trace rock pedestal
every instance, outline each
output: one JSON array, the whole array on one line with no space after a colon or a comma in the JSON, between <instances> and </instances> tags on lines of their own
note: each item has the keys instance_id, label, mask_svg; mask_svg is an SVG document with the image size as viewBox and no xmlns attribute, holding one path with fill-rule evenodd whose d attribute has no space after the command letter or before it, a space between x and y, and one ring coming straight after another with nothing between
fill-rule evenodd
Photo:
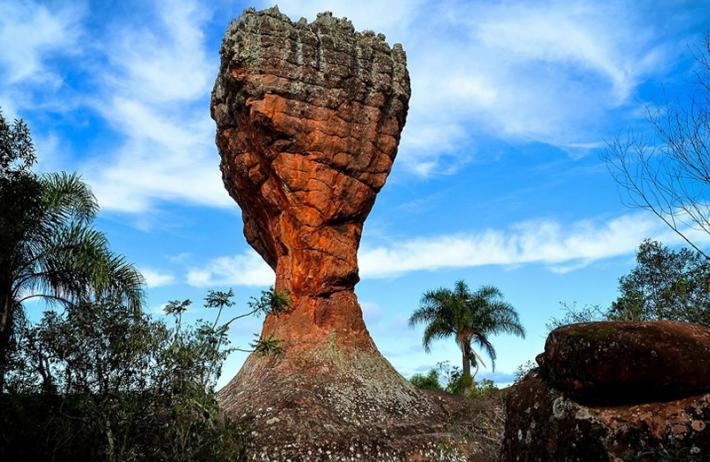
<instances>
[{"instance_id":1,"label":"rock pedestal","mask_svg":"<svg viewBox=\"0 0 710 462\"><path fill-rule=\"evenodd\" d=\"M356 32L350 22L323 12L312 22L291 20L274 8L260 12L249 9L226 30L221 49L221 65L212 96L212 116L218 125L216 138L225 187L241 208L246 239L276 272L275 289L289 293L292 305L288 313L266 316L261 337L279 340L285 352L277 357L252 354L234 379L218 394L224 409L233 417L253 420L253 458L268 460L393 460L422 458L437 442L447 440L443 430L446 411L442 405L416 391L378 352L365 326L353 286L358 282L357 251L364 222L392 167L407 112L410 89L405 54L400 44L390 47L382 34Z\"/></svg>"}]
</instances>

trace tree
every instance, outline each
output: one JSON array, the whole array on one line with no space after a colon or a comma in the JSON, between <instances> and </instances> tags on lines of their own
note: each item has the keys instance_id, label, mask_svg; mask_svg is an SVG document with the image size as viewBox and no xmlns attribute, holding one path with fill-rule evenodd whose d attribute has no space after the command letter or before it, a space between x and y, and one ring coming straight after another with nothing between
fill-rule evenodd
<instances>
[{"instance_id":1,"label":"tree","mask_svg":"<svg viewBox=\"0 0 710 462\"><path fill-rule=\"evenodd\" d=\"M620 295L612 304L608 313L609 319L630 320L656 320L660 319L699 323L710 325L710 261L700 253L684 248L674 251L656 241L645 240L639 247L636 259L638 265L619 280Z\"/></svg>"},{"instance_id":2,"label":"tree","mask_svg":"<svg viewBox=\"0 0 710 462\"><path fill-rule=\"evenodd\" d=\"M455 283L454 289L442 288L425 292L421 299L420 306L411 316L409 320L410 326L422 323L426 324L423 337L424 349L429 353L432 340L453 336L462 353L463 380L466 384L465 388L470 388L481 364L485 365L482 357L473 347L473 342L484 350L495 368L496 352L490 340L492 334L507 333L524 337L525 331L519 320L516 310L508 303L503 300L500 290L491 286L484 286L472 293L463 280ZM471 366L475 367L476 371L472 377Z\"/></svg>"},{"instance_id":3,"label":"tree","mask_svg":"<svg viewBox=\"0 0 710 462\"><path fill-rule=\"evenodd\" d=\"M697 252L707 259L708 255L693 236L694 232L710 235L710 124L710 52L710 35L707 36L704 49L699 58L698 91L686 107L668 107L661 110L648 110L648 118L655 137L648 141L638 134L632 133L625 137L618 137L609 144L605 157L611 174L626 193L626 198L629 205L649 210L683 239Z\"/></svg>"},{"instance_id":4,"label":"tree","mask_svg":"<svg viewBox=\"0 0 710 462\"><path fill-rule=\"evenodd\" d=\"M656 320L669 320L710 325L710 261L704 258L701 253L685 248L675 251L657 241L645 240L640 245L636 257L637 265L630 272L619 279L619 296L607 309L597 305L586 305L579 309L575 304L562 303L564 315L560 318L554 318L547 324L548 330L573 323L612 320L641 321Z\"/></svg>"},{"instance_id":5,"label":"tree","mask_svg":"<svg viewBox=\"0 0 710 462\"><path fill-rule=\"evenodd\" d=\"M37 225L41 193L41 187L35 176L30 170L35 161L35 153L27 125L22 120L16 120L9 126L0 111L0 392L2 383L2 370L9 341L16 301L10 297L13 276L11 268L15 265L15 259L25 235Z\"/></svg>"},{"instance_id":6,"label":"tree","mask_svg":"<svg viewBox=\"0 0 710 462\"><path fill-rule=\"evenodd\" d=\"M112 252L105 235L91 227L98 210L98 204L90 189L78 175L63 172L34 175L30 170L35 160L33 144L27 126L21 121L16 121L12 127L8 126L0 112L0 199L3 206L0 212L0 390L14 318L27 300L39 299L69 307L91 300L124 300L131 309L138 311L143 299L143 279L139 272L122 257Z\"/></svg>"},{"instance_id":7,"label":"tree","mask_svg":"<svg viewBox=\"0 0 710 462\"><path fill-rule=\"evenodd\" d=\"M0 460L48 460L50 454L54 460L134 460L205 461L242 460L246 428L231 422L220 412L214 390L224 361L232 350L227 330L235 320L263 313L281 314L289 303L286 295L271 289L248 303L249 310L220 322L221 315L235 305L232 291L210 291L205 299L204 308L218 311L213 321L200 320L193 324L183 325L182 315L191 305L190 300L168 302L164 311L175 319L174 323L158 321L119 302L82 303L59 312L49 310L35 326L21 319L19 334L19 347L14 353L7 384L10 408L17 409L19 417L13 413L13 417L26 425L7 425L11 418L0 417ZM41 399L40 420L23 412L23 406L11 406L25 401L28 397ZM33 437L47 448L19 443ZM261 350L261 355L277 354L274 350Z\"/></svg>"}]
</instances>

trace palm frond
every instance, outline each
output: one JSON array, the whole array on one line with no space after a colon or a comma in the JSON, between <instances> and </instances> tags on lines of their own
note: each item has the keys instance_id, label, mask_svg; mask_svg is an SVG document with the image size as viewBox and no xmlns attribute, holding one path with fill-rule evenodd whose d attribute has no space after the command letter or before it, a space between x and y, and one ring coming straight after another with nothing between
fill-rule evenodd
<instances>
[{"instance_id":1,"label":"palm frond","mask_svg":"<svg viewBox=\"0 0 710 462\"><path fill-rule=\"evenodd\" d=\"M491 360L491 367L494 372L495 370L495 362L497 358L495 349L489 339L485 336L476 335L474 338L475 343L477 343Z\"/></svg>"},{"instance_id":2,"label":"palm frond","mask_svg":"<svg viewBox=\"0 0 710 462\"><path fill-rule=\"evenodd\" d=\"M50 224L65 223L71 221L86 223L94 219L99 211L98 203L89 186L76 173L59 172L45 173L40 178L43 191L43 207L46 214L46 218Z\"/></svg>"},{"instance_id":3,"label":"palm frond","mask_svg":"<svg viewBox=\"0 0 710 462\"><path fill-rule=\"evenodd\" d=\"M121 257L113 253L104 234L84 224L73 223L68 226L54 228L54 232L36 236L37 240L35 244L37 250L26 264L22 277L16 280L18 286L14 288L15 294L21 291L40 294L44 293L53 298L67 300L74 303L91 298L100 299L110 299L126 302L133 310L139 310L143 300L143 291L144 281L141 274Z\"/></svg>"},{"instance_id":4,"label":"palm frond","mask_svg":"<svg viewBox=\"0 0 710 462\"><path fill-rule=\"evenodd\" d=\"M422 343L426 352L430 352L431 342L434 340L448 337L454 334L454 332L451 326L443 320L436 319L429 323L425 329L422 340Z\"/></svg>"}]
</instances>

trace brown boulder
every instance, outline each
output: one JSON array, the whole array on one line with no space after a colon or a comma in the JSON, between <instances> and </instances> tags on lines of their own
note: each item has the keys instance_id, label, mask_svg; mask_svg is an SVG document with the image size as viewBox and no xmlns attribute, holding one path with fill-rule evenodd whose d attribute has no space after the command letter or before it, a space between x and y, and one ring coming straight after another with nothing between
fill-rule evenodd
<instances>
[{"instance_id":1,"label":"brown boulder","mask_svg":"<svg viewBox=\"0 0 710 462\"><path fill-rule=\"evenodd\" d=\"M574 324L556 329L550 333L545 345L545 351L540 360L542 373L549 385L567 396L580 402L599 404L643 402L669 400L710 391L710 328L700 325L666 321L647 322L603 322Z\"/></svg>"},{"instance_id":2,"label":"brown boulder","mask_svg":"<svg viewBox=\"0 0 710 462\"><path fill-rule=\"evenodd\" d=\"M537 370L533 370L511 392L506 403L506 421L501 458L502 462L595 461L675 461L698 462L710 460L710 393L667 402L609 406L586 406L566 397L547 385Z\"/></svg>"}]
</instances>

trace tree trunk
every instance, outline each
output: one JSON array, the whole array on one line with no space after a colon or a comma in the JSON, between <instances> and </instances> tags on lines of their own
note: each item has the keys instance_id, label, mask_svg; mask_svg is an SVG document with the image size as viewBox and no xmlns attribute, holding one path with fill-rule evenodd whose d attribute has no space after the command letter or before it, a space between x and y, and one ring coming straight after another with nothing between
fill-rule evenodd
<instances>
[{"instance_id":1,"label":"tree trunk","mask_svg":"<svg viewBox=\"0 0 710 462\"><path fill-rule=\"evenodd\" d=\"M462 348L462 358L463 362L462 366L463 372L462 379L465 385L460 393L464 395L468 395L471 391L473 386L473 380L471 374L471 356L472 354L470 346L468 342L465 342Z\"/></svg>"},{"instance_id":2,"label":"tree trunk","mask_svg":"<svg viewBox=\"0 0 710 462\"><path fill-rule=\"evenodd\" d=\"M463 361L462 367L463 371L463 376L466 377L470 377L471 375L471 367L470 354L468 351L464 350L462 357Z\"/></svg>"},{"instance_id":3,"label":"tree trunk","mask_svg":"<svg viewBox=\"0 0 710 462\"><path fill-rule=\"evenodd\" d=\"M9 351L9 345L12 331L14 304L9 295L0 295L0 394L3 391Z\"/></svg>"}]
</instances>

